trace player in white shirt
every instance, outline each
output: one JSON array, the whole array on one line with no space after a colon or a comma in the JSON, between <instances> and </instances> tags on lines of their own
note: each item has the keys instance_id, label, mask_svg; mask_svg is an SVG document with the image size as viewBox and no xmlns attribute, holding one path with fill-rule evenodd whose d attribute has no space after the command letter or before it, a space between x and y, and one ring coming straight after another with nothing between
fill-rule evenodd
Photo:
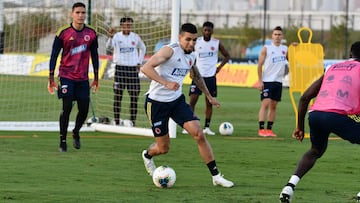
<instances>
[{"instance_id":1,"label":"player in white shirt","mask_svg":"<svg viewBox=\"0 0 360 203\"><path fill-rule=\"evenodd\" d=\"M276 108L279 101L281 101L282 91L282 81L285 74L288 65L287 54L288 50L287 46L281 44L283 37L282 27L278 26L273 29L272 38L272 45L265 45L262 49L259 56L258 63L258 88L261 93L261 105L258 116L259 116L259 126L258 135L264 137L274 137L277 135L272 131L272 127L275 119L276 113ZM265 130L265 119L267 116L267 127Z\"/></svg>"},{"instance_id":2,"label":"player in white shirt","mask_svg":"<svg viewBox=\"0 0 360 203\"><path fill-rule=\"evenodd\" d=\"M136 119L138 102L140 91L140 81L139 76L140 66L143 62L146 51L146 47L139 35L131 31L131 28L134 21L131 17L124 17L120 19L121 32L114 33L114 29L110 29L109 35L110 37L105 46L113 50L113 63L115 63L114 87L114 120L116 125L120 124L121 101L122 101L123 92L126 88L130 96L130 119L134 126Z\"/></svg>"},{"instance_id":3,"label":"player in white shirt","mask_svg":"<svg viewBox=\"0 0 360 203\"><path fill-rule=\"evenodd\" d=\"M230 59L230 55L221 42L217 39L212 37L214 26L212 22L207 21L203 23L202 32L203 36L198 38L195 47L196 60L196 64L199 70L200 74L203 78L208 89L212 97L217 97L217 90L216 75L221 69ZM208 135L215 135L215 133L210 130L210 124L213 110L212 105L205 96L205 102L206 106L205 115L204 133ZM202 93L202 92L193 80L189 92L190 102L189 103L193 111L195 111L195 106L197 102L199 97ZM219 50L224 57L219 65L217 67L218 59L218 54ZM184 129L183 132L185 134L188 132Z\"/></svg>"},{"instance_id":4,"label":"player in white shirt","mask_svg":"<svg viewBox=\"0 0 360 203\"><path fill-rule=\"evenodd\" d=\"M218 185L224 187L232 187L234 184L223 177L218 170L214 157L211 146L202 130L199 120L194 114L190 107L185 101L185 97L182 92L182 88L183 80L189 71L193 78L209 100L212 105L219 107L220 105L216 99L211 96L197 68L194 64L195 60L195 56L193 52L197 37L197 28L192 24L186 23L181 26L179 37L179 42L173 43L162 48L145 63L141 70L151 81L150 88L146 95L145 111L152 125L152 129L155 139L155 143L151 144L147 150L143 150L142 156L146 170L152 176L156 167L153 160L154 156L168 153L170 146L170 139L169 135L168 122L171 117L174 121L179 125L188 131L197 143L200 155L207 166L212 176L213 185Z\"/></svg>"},{"instance_id":5,"label":"player in white shirt","mask_svg":"<svg viewBox=\"0 0 360 203\"><path fill-rule=\"evenodd\" d=\"M113 106L114 114L114 120L116 125L120 124L121 103L124 89L127 88L128 92L130 96L130 120L135 124L137 113L137 107L138 99L140 91L140 81L138 74L146 52L146 47L144 43L139 35L131 31L133 20L131 17L124 17L120 19L121 32L114 33L114 29L111 29L109 33L109 39L107 42L106 47L113 50L113 62L116 66L115 67L114 84L113 88L114 92L114 102Z\"/></svg>"}]
</instances>

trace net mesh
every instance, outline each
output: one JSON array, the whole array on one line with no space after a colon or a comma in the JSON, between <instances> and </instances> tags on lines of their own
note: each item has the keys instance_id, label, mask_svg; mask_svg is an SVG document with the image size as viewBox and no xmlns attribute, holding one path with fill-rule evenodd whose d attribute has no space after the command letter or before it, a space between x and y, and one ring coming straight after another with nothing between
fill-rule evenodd
<instances>
[{"instance_id":1,"label":"net mesh","mask_svg":"<svg viewBox=\"0 0 360 203\"><path fill-rule=\"evenodd\" d=\"M71 22L70 14L73 3L78 2L69 0L63 1L46 1L42 0L34 1L29 4L19 4L14 0L3 4L3 31L0 33L4 36L2 42L4 48L0 58L0 121L58 121L62 100L58 100L56 95L49 95L47 88L49 63L53 40L56 32L59 27ZM87 17L87 23L91 22L91 26L95 28L98 34L100 61L100 88L98 93L91 95L92 105L88 116L90 117L94 114L98 117L106 117L112 120L113 116L113 85L114 69L111 50L107 50L105 45L108 38L108 32L111 27L120 32L120 18L124 16L131 16L134 20L134 25L132 31L140 35L147 47L146 58L150 57L159 47L169 40L171 33L171 0L98 0L91 3L83 1L88 10ZM136 124L141 127L149 126L143 107L144 101L144 94L147 90L149 82L145 78L141 78L141 91L138 103L138 114ZM130 97L124 90L121 115L121 119L129 119ZM75 119L77 110L75 105L71 115L71 120Z\"/></svg>"}]
</instances>

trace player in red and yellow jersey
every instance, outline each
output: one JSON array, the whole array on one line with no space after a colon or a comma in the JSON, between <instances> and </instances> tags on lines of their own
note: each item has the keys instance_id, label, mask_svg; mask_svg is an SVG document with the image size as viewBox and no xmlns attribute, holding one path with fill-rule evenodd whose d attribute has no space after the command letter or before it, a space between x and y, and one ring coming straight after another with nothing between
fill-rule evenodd
<instances>
[{"instance_id":1,"label":"player in red and yellow jersey","mask_svg":"<svg viewBox=\"0 0 360 203\"><path fill-rule=\"evenodd\" d=\"M98 47L97 35L94 29L85 24L86 12L85 4L78 2L73 5L71 15L73 19L71 23L62 27L57 32L53 44L50 62L48 91L52 94L54 93L54 89L58 89L58 97L62 99L63 103L59 121L60 123L60 141L59 150L66 153L67 149L66 139L69 119L73 104L73 100L77 102L78 112L76 119L75 126L73 130L74 148L80 149L80 140L79 131L87 117L90 99L90 88L95 87L94 91L96 92L98 88L98 70L99 66ZM59 75L60 83L59 85L55 82L54 77L57 58L62 49L61 59L59 69ZM89 86L89 79L88 75L89 69L89 62L91 56L94 75L94 80Z\"/></svg>"}]
</instances>

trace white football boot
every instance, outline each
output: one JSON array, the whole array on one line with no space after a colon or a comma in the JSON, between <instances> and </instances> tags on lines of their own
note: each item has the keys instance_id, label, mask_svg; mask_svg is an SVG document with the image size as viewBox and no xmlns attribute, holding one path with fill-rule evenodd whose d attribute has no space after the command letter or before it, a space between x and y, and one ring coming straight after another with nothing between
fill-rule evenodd
<instances>
[{"instance_id":1,"label":"white football boot","mask_svg":"<svg viewBox=\"0 0 360 203\"><path fill-rule=\"evenodd\" d=\"M207 127L203 129L203 133L207 135L215 135L215 132L211 131L209 127Z\"/></svg>"},{"instance_id":2,"label":"white football boot","mask_svg":"<svg viewBox=\"0 0 360 203\"><path fill-rule=\"evenodd\" d=\"M282 190L280 194L279 201L280 199L280 203L290 203L294 192L293 188L289 186L285 186Z\"/></svg>"},{"instance_id":3,"label":"white football boot","mask_svg":"<svg viewBox=\"0 0 360 203\"><path fill-rule=\"evenodd\" d=\"M213 185L216 186L218 185L223 187L230 188L228 187L233 187L234 185L234 183L230 181L225 179L221 173L218 174L214 176L212 176Z\"/></svg>"},{"instance_id":4,"label":"white football boot","mask_svg":"<svg viewBox=\"0 0 360 203\"><path fill-rule=\"evenodd\" d=\"M182 131L182 134L188 134L188 133L184 128Z\"/></svg>"},{"instance_id":5,"label":"white football boot","mask_svg":"<svg viewBox=\"0 0 360 203\"><path fill-rule=\"evenodd\" d=\"M144 165L145 167L147 172L148 172L150 176L152 176L154 171L155 171L156 167L154 163L153 159L149 159L144 156L147 151L148 150L143 150L142 154L143 162L144 160Z\"/></svg>"}]
</instances>

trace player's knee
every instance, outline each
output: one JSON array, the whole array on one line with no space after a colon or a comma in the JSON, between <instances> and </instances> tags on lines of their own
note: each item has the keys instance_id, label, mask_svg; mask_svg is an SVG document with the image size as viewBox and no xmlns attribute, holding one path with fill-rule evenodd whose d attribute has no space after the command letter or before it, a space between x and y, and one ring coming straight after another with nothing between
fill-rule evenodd
<instances>
[{"instance_id":1,"label":"player's knee","mask_svg":"<svg viewBox=\"0 0 360 203\"><path fill-rule=\"evenodd\" d=\"M198 142L202 142L205 141L205 136L201 128L200 128L193 134L193 138Z\"/></svg>"},{"instance_id":2,"label":"player's knee","mask_svg":"<svg viewBox=\"0 0 360 203\"><path fill-rule=\"evenodd\" d=\"M321 158L325 151L325 149L319 149L313 148L309 150L309 152L312 156L313 157L319 159L317 158Z\"/></svg>"}]
</instances>

